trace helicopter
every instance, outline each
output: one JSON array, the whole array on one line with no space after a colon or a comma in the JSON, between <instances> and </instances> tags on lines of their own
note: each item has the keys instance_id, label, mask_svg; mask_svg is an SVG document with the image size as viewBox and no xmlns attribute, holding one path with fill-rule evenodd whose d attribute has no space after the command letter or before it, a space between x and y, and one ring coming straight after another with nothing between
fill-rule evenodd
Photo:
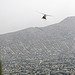
<instances>
[{"instance_id":1,"label":"helicopter","mask_svg":"<svg viewBox=\"0 0 75 75\"><path fill-rule=\"evenodd\" d=\"M47 16L51 16L53 15L49 15L42 13L39 14L43 14L42 20L43 19L47 20Z\"/></svg>"}]
</instances>

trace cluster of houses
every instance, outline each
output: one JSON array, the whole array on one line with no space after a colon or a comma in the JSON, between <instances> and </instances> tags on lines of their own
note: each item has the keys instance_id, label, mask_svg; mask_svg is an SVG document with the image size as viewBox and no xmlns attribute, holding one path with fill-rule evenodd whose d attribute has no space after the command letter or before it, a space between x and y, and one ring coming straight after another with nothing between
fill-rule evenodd
<instances>
[{"instance_id":1,"label":"cluster of houses","mask_svg":"<svg viewBox=\"0 0 75 75\"><path fill-rule=\"evenodd\" d=\"M71 60L73 59L59 60L59 62L56 58L56 60L47 60L49 61L45 60L37 60L39 61L31 60L15 60L4 63L3 70L4 75L75 75L75 62L74 64L75 59Z\"/></svg>"}]
</instances>

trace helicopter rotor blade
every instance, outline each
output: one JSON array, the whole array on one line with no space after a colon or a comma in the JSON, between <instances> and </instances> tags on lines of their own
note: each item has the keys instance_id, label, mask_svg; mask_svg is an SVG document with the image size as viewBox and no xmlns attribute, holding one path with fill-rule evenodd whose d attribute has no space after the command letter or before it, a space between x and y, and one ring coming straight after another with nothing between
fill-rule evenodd
<instances>
[{"instance_id":1,"label":"helicopter rotor blade","mask_svg":"<svg viewBox=\"0 0 75 75\"><path fill-rule=\"evenodd\" d=\"M46 15L45 13L37 12L41 14Z\"/></svg>"},{"instance_id":2,"label":"helicopter rotor blade","mask_svg":"<svg viewBox=\"0 0 75 75\"><path fill-rule=\"evenodd\" d=\"M46 16L49 16L54 17L51 15L47 15L46 13Z\"/></svg>"},{"instance_id":3,"label":"helicopter rotor blade","mask_svg":"<svg viewBox=\"0 0 75 75\"><path fill-rule=\"evenodd\" d=\"M48 15L44 13L38 12L39 13L44 15L54 17L52 15Z\"/></svg>"}]
</instances>

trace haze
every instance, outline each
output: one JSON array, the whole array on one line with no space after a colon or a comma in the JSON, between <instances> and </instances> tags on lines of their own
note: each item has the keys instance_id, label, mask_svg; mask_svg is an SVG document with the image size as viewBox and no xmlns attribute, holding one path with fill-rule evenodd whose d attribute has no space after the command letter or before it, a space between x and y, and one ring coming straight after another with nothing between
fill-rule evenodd
<instances>
[{"instance_id":1,"label":"haze","mask_svg":"<svg viewBox=\"0 0 75 75\"><path fill-rule=\"evenodd\" d=\"M2 34L16 31L27 28L32 27L42 27L50 25L56 23L60 22L61 20L69 16L75 16L75 0L0 0L0 34ZM47 20L45 20L41 19L43 15L38 12L49 14L47 15L53 15L53 17L47 17Z\"/></svg>"}]
</instances>

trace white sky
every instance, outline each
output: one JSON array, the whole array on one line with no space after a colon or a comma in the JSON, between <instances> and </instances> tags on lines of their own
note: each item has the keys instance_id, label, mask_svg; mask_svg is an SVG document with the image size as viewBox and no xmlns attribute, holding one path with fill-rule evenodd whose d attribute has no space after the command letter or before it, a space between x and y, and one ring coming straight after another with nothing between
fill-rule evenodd
<instances>
[{"instance_id":1,"label":"white sky","mask_svg":"<svg viewBox=\"0 0 75 75\"><path fill-rule=\"evenodd\" d=\"M69 16L75 16L75 0L0 0L0 34L2 34L12 32L23 29L30 27L42 27L50 25L56 23L60 22L60 21ZM40 18L43 16L43 15L38 12L49 14L47 15L52 15L55 17L47 17L48 20L44 20Z\"/></svg>"}]
</instances>

